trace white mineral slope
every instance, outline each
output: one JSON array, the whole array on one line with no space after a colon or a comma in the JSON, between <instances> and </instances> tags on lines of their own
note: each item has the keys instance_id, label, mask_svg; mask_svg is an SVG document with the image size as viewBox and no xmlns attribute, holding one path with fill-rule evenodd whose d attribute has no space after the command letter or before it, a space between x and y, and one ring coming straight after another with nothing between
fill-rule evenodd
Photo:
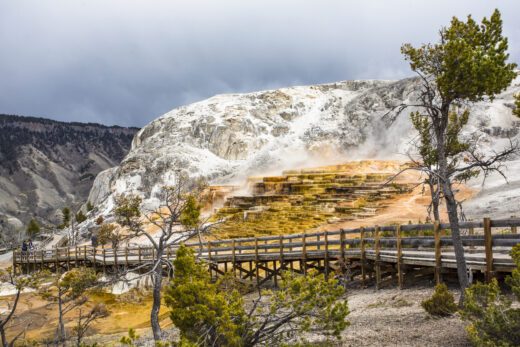
<instances>
[{"instance_id":1,"label":"white mineral slope","mask_svg":"<svg viewBox=\"0 0 520 347\"><path fill-rule=\"evenodd\" d=\"M97 207L92 215L110 214L116 194L136 193L142 196L146 207L153 207L157 202L157 193L161 186L171 184L176 171L184 171L193 176L204 176L213 184L235 184L243 182L244 178L252 175L279 174L282 170L363 159L405 159L414 135L407 111L392 123L384 116L396 105L414 100L418 81L414 78L395 81L349 81L320 85L295 87L244 94L218 95L206 100L174 109L148 124L135 136L130 151L119 166L102 172L96 178L88 199ZM472 107L472 116L465 132L468 136L480 136L483 151L498 150L504 146L508 136L519 139L520 121L511 114L513 103L512 94L520 92L519 79L492 102L482 102Z\"/></svg>"}]
</instances>

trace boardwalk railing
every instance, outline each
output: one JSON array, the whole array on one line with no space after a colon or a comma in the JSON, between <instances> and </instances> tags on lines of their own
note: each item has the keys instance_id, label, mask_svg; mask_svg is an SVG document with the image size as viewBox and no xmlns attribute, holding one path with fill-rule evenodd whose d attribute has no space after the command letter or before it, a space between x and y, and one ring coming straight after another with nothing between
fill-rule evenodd
<instances>
[{"instance_id":1,"label":"boardwalk railing","mask_svg":"<svg viewBox=\"0 0 520 347\"><path fill-rule=\"evenodd\" d=\"M374 280L378 288L394 281L401 287L407 278L412 280L424 275L433 274L436 281L440 283L443 273L449 273L456 265L449 223L379 226L332 231L208 241L184 243L210 264L209 270L213 278L231 271L238 279L259 285L271 280L276 284L283 270L290 269L305 274L311 268L324 273L326 278L339 272L353 279L357 276L363 285ZM151 263L156 258L155 249L151 247L96 248L83 246L72 248L58 248L35 251L23 254L19 251L14 251L13 258L14 271L19 267L26 272L47 268L58 272L78 266L89 266L104 272L125 268L139 268ZM510 249L520 243L520 234L516 234L520 218L493 220L486 218L479 222L461 222L460 227L468 232L461 237L465 252L468 271L484 273L487 281L497 274L511 272L516 266L509 255ZM179 246L174 245L162 254L163 259L173 260Z\"/></svg>"}]
</instances>

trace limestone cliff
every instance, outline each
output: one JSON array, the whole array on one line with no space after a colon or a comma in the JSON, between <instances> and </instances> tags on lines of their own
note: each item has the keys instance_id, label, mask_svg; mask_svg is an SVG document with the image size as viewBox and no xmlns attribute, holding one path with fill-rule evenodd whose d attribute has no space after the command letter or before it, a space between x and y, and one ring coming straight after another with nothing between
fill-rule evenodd
<instances>
[{"instance_id":1,"label":"limestone cliff","mask_svg":"<svg viewBox=\"0 0 520 347\"><path fill-rule=\"evenodd\" d=\"M395 81L347 81L321 85L294 87L243 94L218 95L206 100L174 109L153 121L138 132L133 140L131 150L118 167L103 172L96 178L89 199L99 207L95 214L110 214L115 194L134 192L143 196L147 207L156 204L155 194L162 185L169 184L177 171L186 171L192 176L205 176L213 184L241 183L245 177L250 175L278 173L282 170L370 158L387 159L405 159L414 135L407 111L394 122L384 116L396 105L414 100L418 81L414 78ZM511 115L512 93L520 90L518 79L514 85L491 102L483 102L473 106L471 120L465 130L465 136L481 136L482 150L489 151L502 148L508 136L519 139L520 121Z\"/></svg>"}]
</instances>

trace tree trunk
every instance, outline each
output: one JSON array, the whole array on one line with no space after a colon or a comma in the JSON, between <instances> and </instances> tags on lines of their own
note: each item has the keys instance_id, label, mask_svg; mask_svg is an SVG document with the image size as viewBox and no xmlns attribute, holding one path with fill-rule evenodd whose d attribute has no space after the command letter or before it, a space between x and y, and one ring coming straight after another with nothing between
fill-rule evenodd
<instances>
[{"instance_id":1,"label":"tree trunk","mask_svg":"<svg viewBox=\"0 0 520 347\"><path fill-rule=\"evenodd\" d=\"M153 303L151 313L151 324L153 332L154 337L154 341L162 341L162 331L159 322L159 312L161 304L161 297L162 275L162 266L159 264L156 269L152 274L153 278ZM162 252L158 251L155 261L161 262Z\"/></svg>"},{"instance_id":2,"label":"tree trunk","mask_svg":"<svg viewBox=\"0 0 520 347\"><path fill-rule=\"evenodd\" d=\"M54 345L58 346L61 342L62 346L65 346L65 340L66 338L65 333L65 329L63 319L62 297L62 294L61 289L58 289L58 296L59 314L59 318L56 336L56 344Z\"/></svg>"},{"instance_id":3,"label":"tree trunk","mask_svg":"<svg viewBox=\"0 0 520 347\"><path fill-rule=\"evenodd\" d=\"M436 130L439 171L439 178L447 206L448 213L457 267L457 271L461 293L459 304L459 308L465 299L465 291L469 284L466 269L466 265L463 247L460 232L457 210L457 204L451 186L451 179L448 174L446 153L445 150L445 140L446 126L448 118L448 113L446 109L446 115L442 117L447 120L445 124L437 124Z\"/></svg>"},{"instance_id":4,"label":"tree trunk","mask_svg":"<svg viewBox=\"0 0 520 347\"><path fill-rule=\"evenodd\" d=\"M2 342L2 346L6 347L9 346L9 345L6 338L4 326L3 328L3 325L0 329L0 333Z\"/></svg>"},{"instance_id":5,"label":"tree trunk","mask_svg":"<svg viewBox=\"0 0 520 347\"><path fill-rule=\"evenodd\" d=\"M439 198L438 191L440 188L439 186L435 187L435 185L430 181L434 178L432 176L428 181L429 186L431 195L432 207L432 209L434 217L434 221L439 221L440 223L439 205L440 203Z\"/></svg>"}]
</instances>

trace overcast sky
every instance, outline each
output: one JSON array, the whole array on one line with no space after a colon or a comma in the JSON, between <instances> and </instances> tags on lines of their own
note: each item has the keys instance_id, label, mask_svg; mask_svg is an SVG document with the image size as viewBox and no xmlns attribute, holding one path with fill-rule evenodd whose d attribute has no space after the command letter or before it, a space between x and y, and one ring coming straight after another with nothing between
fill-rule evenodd
<instances>
[{"instance_id":1,"label":"overcast sky","mask_svg":"<svg viewBox=\"0 0 520 347\"><path fill-rule=\"evenodd\" d=\"M142 126L173 108L223 93L246 92L296 85L304 85L352 79L395 79L411 76L410 72L400 53L401 43L408 42L418 44L437 40L438 28L449 23L451 16L465 17L469 13L479 20L484 16L489 17L496 6L502 13L505 35L509 37L511 61L520 62L520 2L516 0L506 1L443 1L435 0L325 1L283 0L141 1L73 0L49 1L0 0L0 113L44 117L66 121L97 122L110 125Z\"/></svg>"}]
</instances>

